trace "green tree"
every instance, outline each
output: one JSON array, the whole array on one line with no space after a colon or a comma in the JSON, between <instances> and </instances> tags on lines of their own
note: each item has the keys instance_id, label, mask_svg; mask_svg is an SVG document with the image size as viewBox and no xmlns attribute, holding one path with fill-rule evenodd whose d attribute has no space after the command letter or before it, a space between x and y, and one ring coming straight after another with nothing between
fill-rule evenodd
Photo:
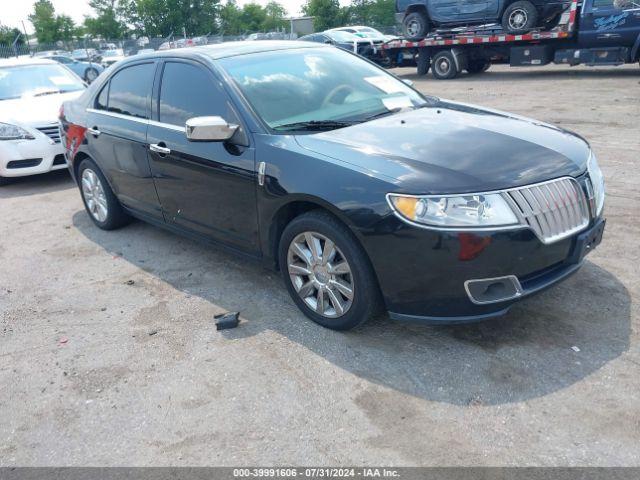
<instances>
[{"instance_id":1,"label":"green tree","mask_svg":"<svg viewBox=\"0 0 640 480\"><path fill-rule=\"evenodd\" d=\"M352 4L347 7L346 22L352 24L357 24L373 26L391 26L395 24L395 0L352 0Z\"/></svg>"},{"instance_id":2,"label":"green tree","mask_svg":"<svg viewBox=\"0 0 640 480\"><path fill-rule=\"evenodd\" d=\"M25 43L24 37L21 33L19 29L15 28L11 28L0 24L0 44L5 44L12 45L14 41L18 38L16 45L21 45Z\"/></svg>"},{"instance_id":3,"label":"green tree","mask_svg":"<svg viewBox=\"0 0 640 480\"><path fill-rule=\"evenodd\" d=\"M263 28L266 31L278 31L287 28L288 24L286 19L287 15L287 12L283 5L275 1L270 1L264 8L266 18L264 19Z\"/></svg>"},{"instance_id":4,"label":"green tree","mask_svg":"<svg viewBox=\"0 0 640 480\"><path fill-rule=\"evenodd\" d=\"M344 23L345 15L345 11L340 7L339 0L307 0L304 6L303 4L302 10L305 15L314 17L314 27L316 31L321 31L340 26Z\"/></svg>"},{"instance_id":5,"label":"green tree","mask_svg":"<svg viewBox=\"0 0 640 480\"><path fill-rule=\"evenodd\" d=\"M139 33L154 37L161 36L166 37L172 33L177 36L181 36L184 32L189 36L201 35L216 32L218 27L218 19L221 9L220 0L130 0L123 4L122 12L128 23L134 26Z\"/></svg>"},{"instance_id":6,"label":"green tree","mask_svg":"<svg viewBox=\"0 0 640 480\"><path fill-rule=\"evenodd\" d=\"M262 6L255 3L250 3L244 5L240 13L240 21L244 32L255 32L262 31L267 18L266 13Z\"/></svg>"},{"instance_id":7,"label":"green tree","mask_svg":"<svg viewBox=\"0 0 640 480\"><path fill-rule=\"evenodd\" d=\"M220 9L220 20L219 18L220 32L224 35L238 35L243 33L242 23L240 17L240 10L235 0L228 0L224 6Z\"/></svg>"},{"instance_id":8,"label":"green tree","mask_svg":"<svg viewBox=\"0 0 640 480\"><path fill-rule=\"evenodd\" d=\"M38 42L42 44L54 43L60 39L59 24L56 17L53 5L49 0L38 0L34 5L34 12L27 17L33 25Z\"/></svg>"},{"instance_id":9,"label":"green tree","mask_svg":"<svg viewBox=\"0 0 640 480\"><path fill-rule=\"evenodd\" d=\"M74 39L79 34L78 29L75 24L72 18L66 15L59 15L56 19L58 26L58 34L59 40L70 41Z\"/></svg>"},{"instance_id":10,"label":"green tree","mask_svg":"<svg viewBox=\"0 0 640 480\"><path fill-rule=\"evenodd\" d=\"M106 39L117 39L122 37L126 33L127 28L123 18L124 7L118 4L117 0L90 0L89 5L96 13L96 17L85 17L84 26L87 33L93 36L97 36Z\"/></svg>"}]
</instances>

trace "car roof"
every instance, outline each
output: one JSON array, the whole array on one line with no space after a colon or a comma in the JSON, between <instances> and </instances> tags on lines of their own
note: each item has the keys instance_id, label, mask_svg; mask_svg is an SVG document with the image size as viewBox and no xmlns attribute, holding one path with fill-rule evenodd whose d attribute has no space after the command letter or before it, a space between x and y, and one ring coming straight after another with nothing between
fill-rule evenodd
<instances>
[{"instance_id":1,"label":"car roof","mask_svg":"<svg viewBox=\"0 0 640 480\"><path fill-rule=\"evenodd\" d=\"M19 57L21 58L16 58L0 59L0 67L24 66L33 65L43 65L52 64L57 65L57 62L48 59L43 57L36 58L36 57L31 58Z\"/></svg>"},{"instance_id":2,"label":"car roof","mask_svg":"<svg viewBox=\"0 0 640 480\"><path fill-rule=\"evenodd\" d=\"M371 27L366 26L362 26L352 25L353 26L348 26L340 27L328 30L329 31L346 31L347 29L358 30L376 30Z\"/></svg>"},{"instance_id":3,"label":"car roof","mask_svg":"<svg viewBox=\"0 0 640 480\"><path fill-rule=\"evenodd\" d=\"M147 54L135 56L137 60L146 57L154 58L184 56L184 57L195 56L206 56L213 60L243 55L273 51L278 51L307 48L322 48L321 44L296 41L265 40L261 41L243 42L245 41L223 43L203 46L197 46L171 50L159 51Z\"/></svg>"}]
</instances>

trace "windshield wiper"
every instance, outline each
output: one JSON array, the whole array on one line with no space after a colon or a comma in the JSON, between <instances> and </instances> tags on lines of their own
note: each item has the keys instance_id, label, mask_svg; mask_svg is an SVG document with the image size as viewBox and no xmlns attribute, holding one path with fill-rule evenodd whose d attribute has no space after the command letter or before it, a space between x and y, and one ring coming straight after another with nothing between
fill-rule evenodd
<instances>
[{"instance_id":1,"label":"windshield wiper","mask_svg":"<svg viewBox=\"0 0 640 480\"><path fill-rule=\"evenodd\" d=\"M37 97L49 95L57 94L61 93L60 90L47 90L49 91L44 91L33 94L33 97Z\"/></svg>"},{"instance_id":2,"label":"windshield wiper","mask_svg":"<svg viewBox=\"0 0 640 480\"><path fill-rule=\"evenodd\" d=\"M306 130L311 131L318 131L339 129L354 125L356 122L328 120L314 120L310 121L298 122L280 125L273 127L275 130L296 131L302 131Z\"/></svg>"},{"instance_id":3,"label":"windshield wiper","mask_svg":"<svg viewBox=\"0 0 640 480\"><path fill-rule=\"evenodd\" d=\"M424 108L428 105L426 103L421 105L409 107L400 107L376 113L366 117L359 120L363 123L370 121L380 118L388 116L405 111L414 110Z\"/></svg>"}]
</instances>

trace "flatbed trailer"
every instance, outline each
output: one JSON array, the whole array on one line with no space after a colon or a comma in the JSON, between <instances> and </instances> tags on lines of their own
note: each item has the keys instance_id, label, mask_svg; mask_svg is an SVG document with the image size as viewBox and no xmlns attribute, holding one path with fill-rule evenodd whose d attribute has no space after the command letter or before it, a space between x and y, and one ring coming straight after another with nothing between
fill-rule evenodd
<instances>
[{"instance_id":1,"label":"flatbed trailer","mask_svg":"<svg viewBox=\"0 0 640 480\"><path fill-rule=\"evenodd\" d=\"M548 31L538 30L521 35L505 34L499 26L463 28L447 31L437 31L420 41L394 40L380 46L383 66L392 67L406 65L416 65L419 75L425 75L431 70L435 79L452 79L464 71L473 74L485 72L492 63L508 63L512 66L540 66L552 63L575 65L619 65L638 61L640 42L640 0L572 0L554 28Z\"/></svg>"}]
</instances>

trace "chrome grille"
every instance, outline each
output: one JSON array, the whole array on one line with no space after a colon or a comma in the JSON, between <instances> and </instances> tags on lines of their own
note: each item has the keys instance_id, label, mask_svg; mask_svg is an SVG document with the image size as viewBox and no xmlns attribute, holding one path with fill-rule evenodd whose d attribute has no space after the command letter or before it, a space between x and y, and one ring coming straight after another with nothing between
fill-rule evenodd
<instances>
[{"instance_id":1,"label":"chrome grille","mask_svg":"<svg viewBox=\"0 0 640 480\"><path fill-rule=\"evenodd\" d=\"M570 236L586 228L590 221L588 202L581 187L575 179L569 178L564 178L507 191L506 194L514 205L514 209L524 224L528 225L545 244L550 244Z\"/></svg>"},{"instance_id":2,"label":"chrome grille","mask_svg":"<svg viewBox=\"0 0 640 480\"><path fill-rule=\"evenodd\" d=\"M50 138L56 143L60 143L61 142L59 128L57 124L53 125L45 126L41 127L37 127L38 130L46 135Z\"/></svg>"}]
</instances>

